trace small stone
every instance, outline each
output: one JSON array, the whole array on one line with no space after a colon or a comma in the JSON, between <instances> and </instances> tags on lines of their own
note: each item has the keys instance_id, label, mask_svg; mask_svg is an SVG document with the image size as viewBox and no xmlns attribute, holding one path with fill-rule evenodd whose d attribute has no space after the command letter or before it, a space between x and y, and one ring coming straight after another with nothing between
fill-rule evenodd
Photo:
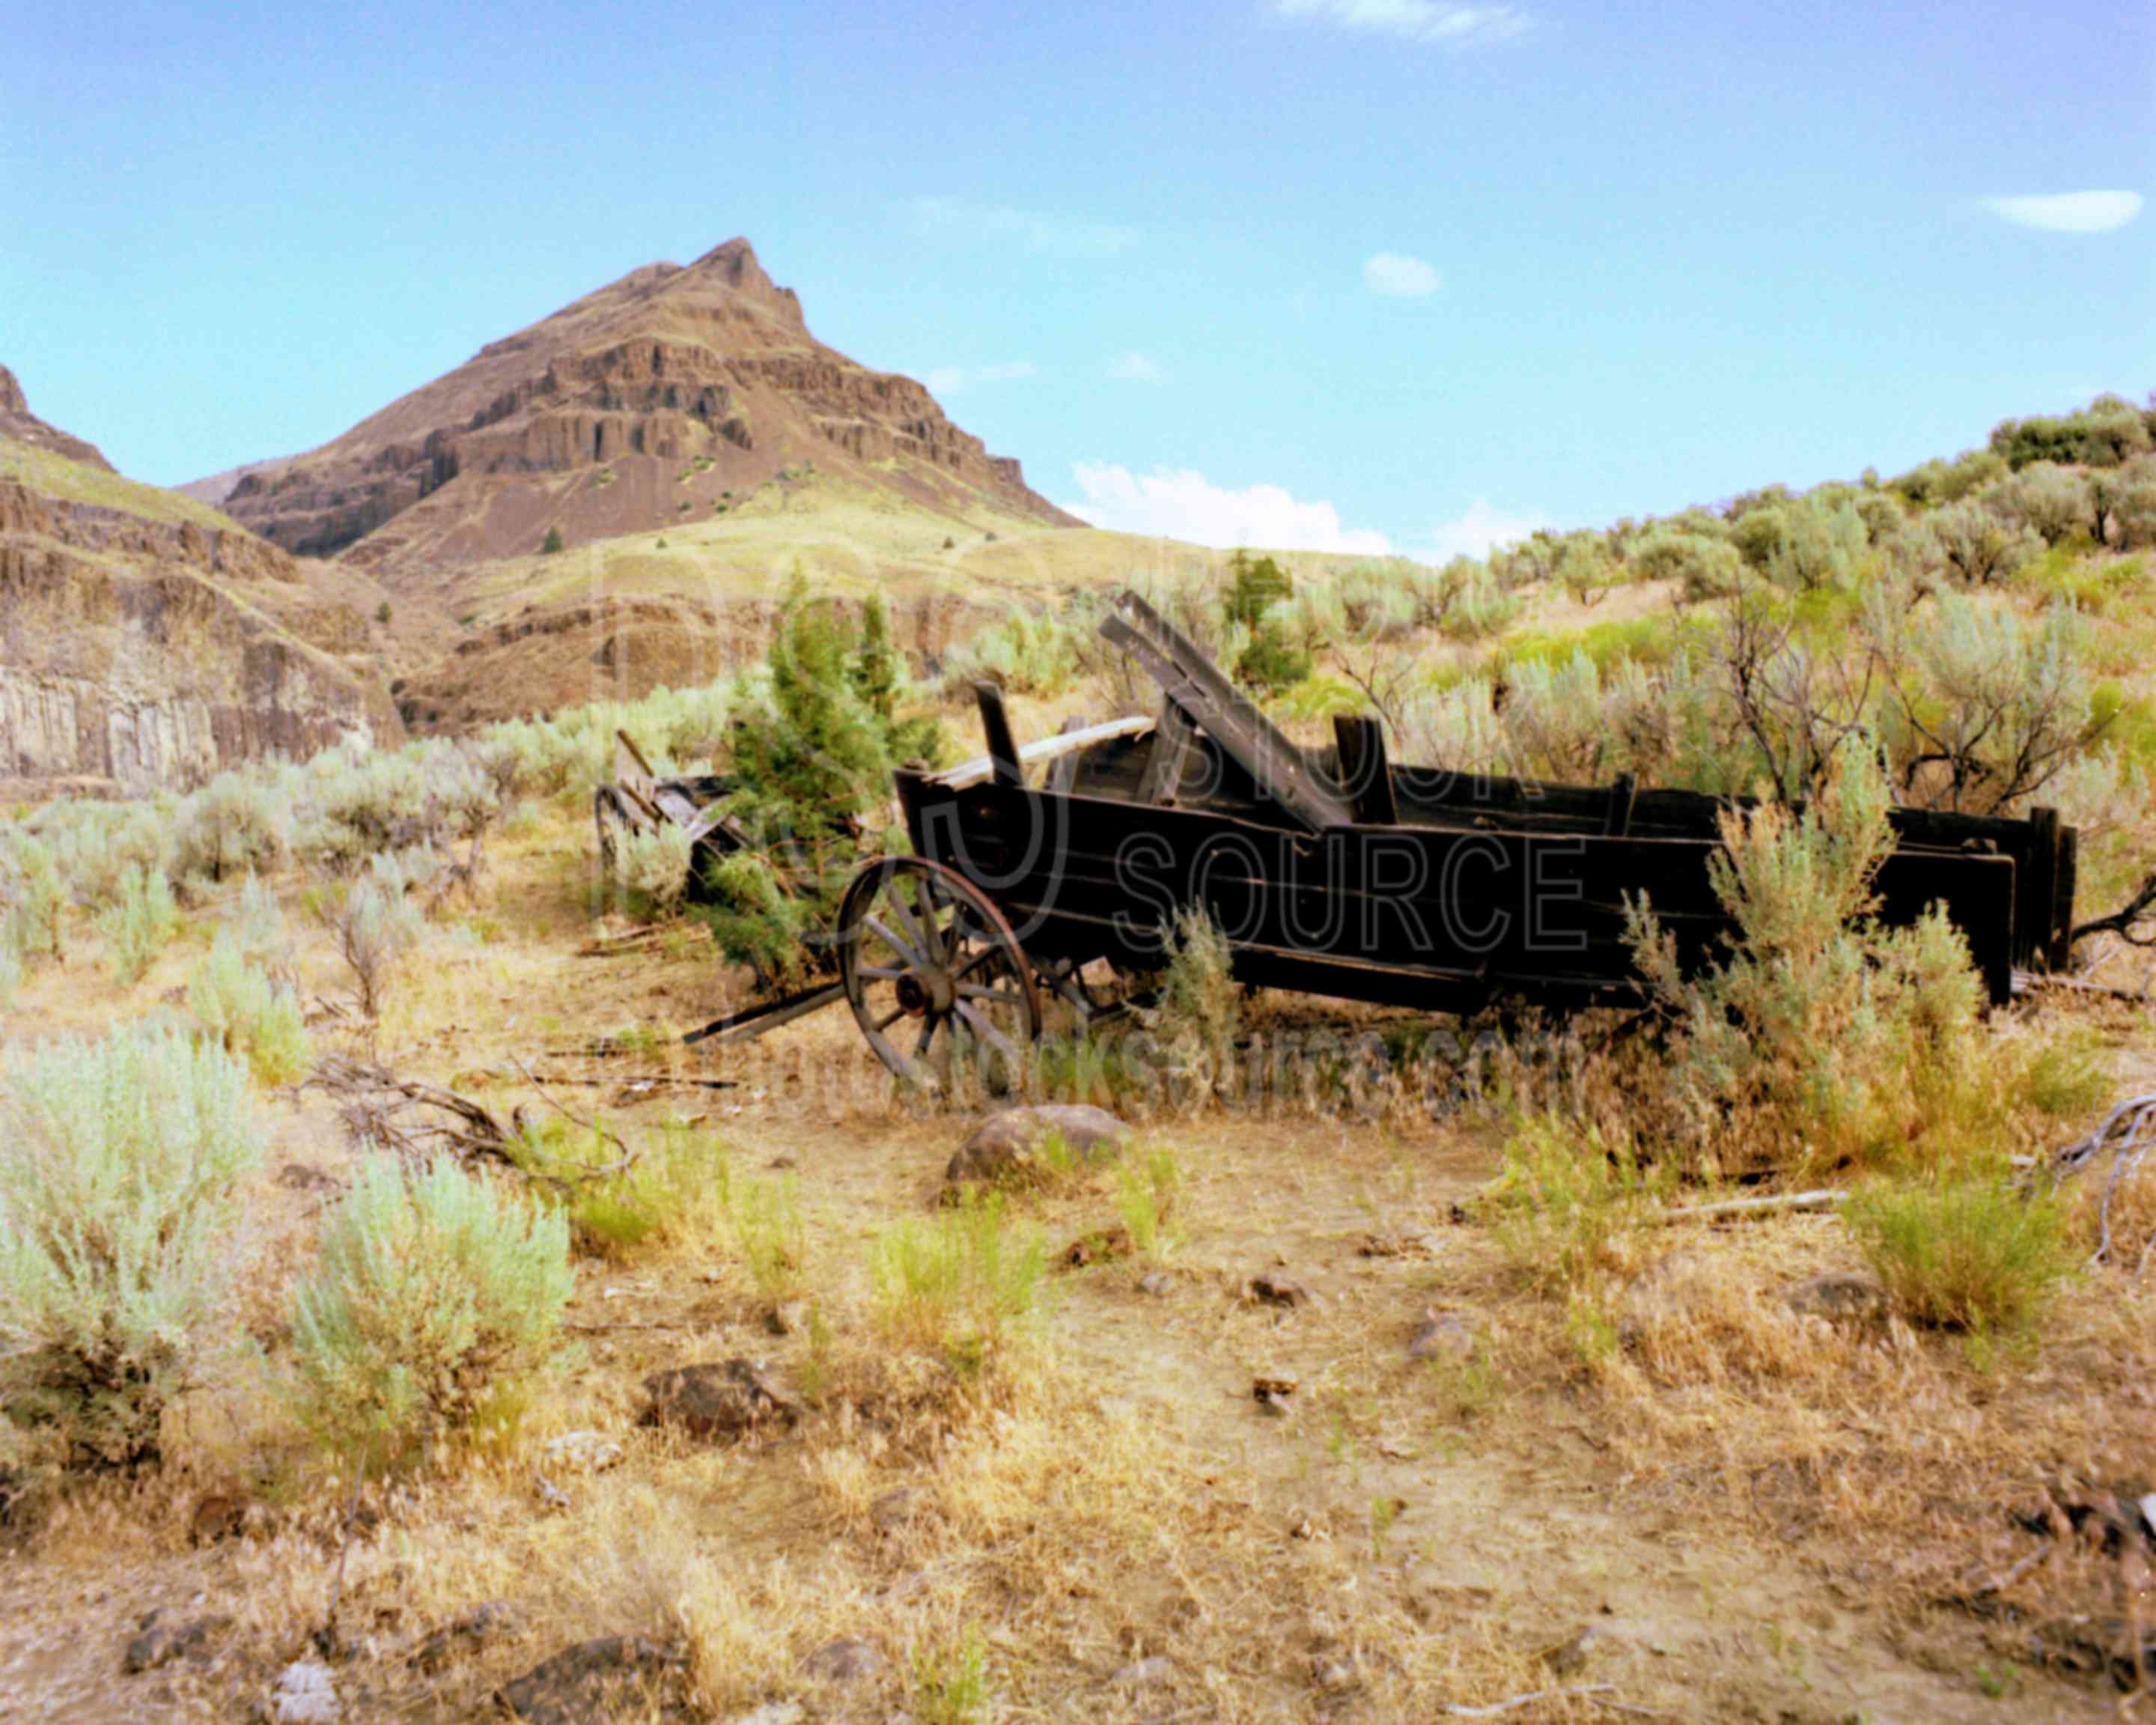
<instances>
[{"instance_id":1,"label":"small stone","mask_svg":"<svg viewBox=\"0 0 2156 1725\"><path fill-rule=\"evenodd\" d=\"M1289 1411L1289 1401L1297 1388L1296 1379L1276 1376L1259 1376L1253 1379L1252 1395L1260 1411L1274 1417L1286 1417Z\"/></svg>"},{"instance_id":2,"label":"small stone","mask_svg":"<svg viewBox=\"0 0 2156 1725\"><path fill-rule=\"evenodd\" d=\"M843 1686L875 1677L882 1671L885 1662L882 1655L873 1644L859 1639L839 1639L813 1651L803 1660L803 1667L808 1676L822 1682Z\"/></svg>"},{"instance_id":3,"label":"small stone","mask_svg":"<svg viewBox=\"0 0 2156 1725\"><path fill-rule=\"evenodd\" d=\"M657 1373L643 1381L646 1402L639 1420L646 1425L676 1426L691 1436L708 1440L737 1437L773 1423L791 1425L798 1416L799 1403L759 1363L737 1357L721 1363L701 1363Z\"/></svg>"},{"instance_id":4,"label":"small stone","mask_svg":"<svg viewBox=\"0 0 2156 1725\"><path fill-rule=\"evenodd\" d=\"M336 1177L323 1170L295 1162L289 1162L283 1166L277 1177L279 1184L289 1189L303 1192L329 1193L342 1190L342 1183Z\"/></svg>"},{"instance_id":5,"label":"small stone","mask_svg":"<svg viewBox=\"0 0 2156 1725\"><path fill-rule=\"evenodd\" d=\"M566 1512L572 1507L569 1496L542 1475L534 1475L534 1490L542 1507L549 1511Z\"/></svg>"},{"instance_id":6,"label":"small stone","mask_svg":"<svg viewBox=\"0 0 2156 1725\"><path fill-rule=\"evenodd\" d=\"M458 1654L520 1633L524 1626L521 1614L508 1601L491 1600L475 1605L427 1635L408 1661L414 1667L430 1675L441 1671Z\"/></svg>"},{"instance_id":7,"label":"small stone","mask_svg":"<svg viewBox=\"0 0 2156 1725\"><path fill-rule=\"evenodd\" d=\"M1290 1308L1303 1307L1312 1303L1312 1296L1305 1286L1285 1275L1276 1272L1263 1272L1251 1279L1246 1286L1246 1296L1260 1302Z\"/></svg>"},{"instance_id":8,"label":"small stone","mask_svg":"<svg viewBox=\"0 0 2156 1725\"><path fill-rule=\"evenodd\" d=\"M335 1725L342 1718L343 1707L335 1688L333 1675L327 1666L307 1661L290 1664L280 1672L271 1698L271 1716L276 1725Z\"/></svg>"},{"instance_id":9,"label":"small stone","mask_svg":"<svg viewBox=\"0 0 2156 1725\"><path fill-rule=\"evenodd\" d=\"M1318 1688L1328 1693L1341 1693L1356 1687L1359 1680L1353 1663L1335 1656L1320 1655L1312 1659L1312 1681Z\"/></svg>"},{"instance_id":10,"label":"small stone","mask_svg":"<svg viewBox=\"0 0 2156 1725\"><path fill-rule=\"evenodd\" d=\"M809 1306L805 1299L797 1297L778 1301L765 1314L766 1328L774 1336L783 1337L798 1332L805 1327L808 1321Z\"/></svg>"},{"instance_id":11,"label":"small stone","mask_svg":"<svg viewBox=\"0 0 2156 1725\"><path fill-rule=\"evenodd\" d=\"M606 1725L622 1717L643 1717L667 1687L677 1687L685 1661L681 1655L638 1636L606 1636L568 1646L502 1687L497 1697L502 1709L531 1725Z\"/></svg>"},{"instance_id":12,"label":"small stone","mask_svg":"<svg viewBox=\"0 0 2156 1725\"><path fill-rule=\"evenodd\" d=\"M915 1495L911 1487L898 1487L880 1494L870 1505L869 1514L871 1523L880 1532L890 1533L911 1521L915 1514Z\"/></svg>"},{"instance_id":13,"label":"small stone","mask_svg":"<svg viewBox=\"0 0 2156 1725\"><path fill-rule=\"evenodd\" d=\"M1834 1321L1866 1322L1883 1318L1888 1308L1884 1286L1870 1276L1850 1272L1827 1272L1796 1283L1784 1290L1784 1302L1799 1315L1815 1315Z\"/></svg>"},{"instance_id":14,"label":"small stone","mask_svg":"<svg viewBox=\"0 0 2156 1725\"><path fill-rule=\"evenodd\" d=\"M180 1657L200 1658L207 1656L209 1637L228 1620L221 1617L202 1617L178 1625L164 1622L163 1613L153 1610L139 1621L140 1632L130 1640L123 1656L122 1671L133 1676L157 1668Z\"/></svg>"},{"instance_id":15,"label":"small stone","mask_svg":"<svg viewBox=\"0 0 2156 1725\"><path fill-rule=\"evenodd\" d=\"M1554 1675L1568 1677L1584 1669L1592 1657L1606 1650L1611 1640L1608 1631L1595 1625L1584 1625L1561 1643L1543 1651L1541 1657Z\"/></svg>"},{"instance_id":16,"label":"small stone","mask_svg":"<svg viewBox=\"0 0 2156 1725\"><path fill-rule=\"evenodd\" d=\"M1473 1355L1478 1337L1472 1324L1457 1313L1430 1312L1415 1328L1408 1343L1407 1354L1409 1360L1462 1363Z\"/></svg>"},{"instance_id":17,"label":"small stone","mask_svg":"<svg viewBox=\"0 0 2156 1725\"><path fill-rule=\"evenodd\" d=\"M229 1493L214 1492L205 1495L198 1503L190 1521L190 1540L196 1545L211 1544L238 1536L244 1528L247 1506L243 1500Z\"/></svg>"},{"instance_id":18,"label":"small stone","mask_svg":"<svg viewBox=\"0 0 2156 1725\"><path fill-rule=\"evenodd\" d=\"M953 1185L977 1183L1029 1183L1043 1176L1042 1147L1051 1135L1058 1136L1078 1162L1091 1164L1114 1159L1128 1142L1128 1128L1111 1114L1091 1105L1053 1104L1007 1109L990 1115L978 1123L947 1165L946 1181Z\"/></svg>"},{"instance_id":19,"label":"small stone","mask_svg":"<svg viewBox=\"0 0 2156 1725\"><path fill-rule=\"evenodd\" d=\"M1137 1686L1168 1681L1176 1671L1173 1661L1165 1656L1156 1655L1142 1658L1121 1667L1112 1673L1109 1680L1111 1684L1124 1686Z\"/></svg>"},{"instance_id":20,"label":"small stone","mask_svg":"<svg viewBox=\"0 0 2156 1725\"><path fill-rule=\"evenodd\" d=\"M1152 1297L1164 1297L1173 1291L1174 1279L1165 1271L1156 1269L1147 1272L1139 1278L1136 1285L1138 1291Z\"/></svg>"},{"instance_id":21,"label":"small stone","mask_svg":"<svg viewBox=\"0 0 2156 1725\"><path fill-rule=\"evenodd\" d=\"M798 1725L805 1716L805 1711L800 1702L788 1699L762 1704L747 1714L737 1716L731 1725Z\"/></svg>"},{"instance_id":22,"label":"small stone","mask_svg":"<svg viewBox=\"0 0 2156 1725\"><path fill-rule=\"evenodd\" d=\"M577 1430L551 1438L542 1447L546 1461L557 1471L596 1473L608 1471L620 1463L624 1455L624 1446L593 1430Z\"/></svg>"}]
</instances>

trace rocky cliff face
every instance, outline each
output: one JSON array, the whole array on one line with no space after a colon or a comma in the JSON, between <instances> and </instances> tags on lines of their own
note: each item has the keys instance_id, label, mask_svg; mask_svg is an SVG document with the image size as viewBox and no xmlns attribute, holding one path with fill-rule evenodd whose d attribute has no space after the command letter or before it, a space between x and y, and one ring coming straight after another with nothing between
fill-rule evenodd
<instances>
[{"instance_id":1,"label":"rocky cliff face","mask_svg":"<svg viewBox=\"0 0 2156 1725\"><path fill-rule=\"evenodd\" d=\"M73 461L109 472L110 465L95 446L61 431L31 413L23 388L14 374L6 366L0 366L0 438L54 453Z\"/></svg>"},{"instance_id":2,"label":"rocky cliff face","mask_svg":"<svg viewBox=\"0 0 2156 1725\"><path fill-rule=\"evenodd\" d=\"M239 521L288 550L392 570L534 552L552 528L568 543L707 516L778 475L806 465L917 504L961 512L973 506L1029 521L1075 525L1026 486L1017 461L990 455L980 440L951 424L925 387L907 377L872 372L814 341L795 295L770 281L746 241L733 239L686 268L663 263L645 267L480 352L465 366L402 398L312 454L242 472L223 506Z\"/></svg>"},{"instance_id":3,"label":"rocky cliff face","mask_svg":"<svg viewBox=\"0 0 2156 1725\"><path fill-rule=\"evenodd\" d=\"M234 762L277 752L301 757L341 740L396 740L403 732L385 688L367 665L367 625L357 612L312 592L293 559L209 511L65 453L90 447L56 431L34 443L18 435L26 408L0 434L0 785L32 795L64 783L122 793L189 786Z\"/></svg>"}]
</instances>

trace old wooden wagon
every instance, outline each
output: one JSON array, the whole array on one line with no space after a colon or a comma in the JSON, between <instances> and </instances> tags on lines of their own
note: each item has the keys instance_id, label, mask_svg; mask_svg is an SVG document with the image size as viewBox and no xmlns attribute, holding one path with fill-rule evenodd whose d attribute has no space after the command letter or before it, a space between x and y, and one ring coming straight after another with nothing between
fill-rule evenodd
<instances>
[{"instance_id":1,"label":"old wooden wagon","mask_svg":"<svg viewBox=\"0 0 2156 1725\"><path fill-rule=\"evenodd\" d=\"M896 1073L926 1081L956 1043L1014 1058L1060 998L1082 1011L1096 1004L1085 980L1100 963L1127 973L1159 966L1163 927L1183 906L1203 905L1225 933L1237 978L1255 984L1437 1012L1467 1012L1508 998L1559 1009L1636 999L1636 976L1624 933L1627 901L1646 897L1691 966L1706 960L1730 927L1709 877L1724 798L1635 786L1573 787L1393 764L1374 719L1341 718L1332 746L1308 752L1291 743L1191 642L1134 593L1116 600L1102 632L1152 675L1163 696L1158 715L1114 720L1019 747L993 685L977 688L988 752L954 770L900 772L896 788L913 852L868 863L850 884L831 937L839 976L819 997L843 993L872 1050ZM2020 820L1906 809L1893 814L1897 845L1876 880L1882 919L1904 924L1940 903L1964 936L1993 1001L2009 998L2017 971L2064 964L2074 894L2075 833L2041 808Z\"/></svg>"}]
</instances>

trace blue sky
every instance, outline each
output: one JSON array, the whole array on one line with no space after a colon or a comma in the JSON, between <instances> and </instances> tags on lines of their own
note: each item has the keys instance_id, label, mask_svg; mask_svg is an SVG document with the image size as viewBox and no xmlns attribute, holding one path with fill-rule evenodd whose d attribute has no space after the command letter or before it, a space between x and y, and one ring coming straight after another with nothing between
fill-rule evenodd
<instances>
[{"instance_id":1,"label":"blue sky","mask_svg":"<svg viewBox=\"0 0 2156 1725\"><path fill-rule=\"evenodd\" d=\"M98 442L124 471L167 484L318 443L496 338L634 267L747 234L823 339L868 364L926 377L958 422L1023 460L1035 488L1118 525L1208 537L1441 552L1541 520L1570 526L1668 511L1755 485L1895 470L1980 441L1995 419L2156 385L2156 218L2139 208L2156 159L2156 16L2143 7L1819 8L1440 4L1438 0L1227 0L1050 10L950 3L710 8L614 4L454 8L382 0L330 9L242 4L13 8L0 32L0 352L46 418Z\"/></svg>"}]
</instances>

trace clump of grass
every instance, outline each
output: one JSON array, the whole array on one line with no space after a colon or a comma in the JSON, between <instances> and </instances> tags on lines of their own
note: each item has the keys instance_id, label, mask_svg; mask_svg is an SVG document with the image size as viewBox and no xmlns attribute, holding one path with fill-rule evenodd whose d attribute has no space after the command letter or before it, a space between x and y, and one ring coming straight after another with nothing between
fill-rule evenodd
<instances>
[{"instance_id":1,"label":"clump of grass","mask_svg":"<svg viewBox=\"0 0 2156 1725\"><path fill-rule=\"evenodd\" d=\"M188 999L191 1013L205 1034L228 1052L244 1058L257 1082L270 1088L293 1081L307 1069L309 1046L300 999L291 988L247 959L247 937L235 928L222 928L215 935L210 952L189 980Z\"/></svg>"},{"instance_id":2,"label":"clump of grass","mask_svg":"<svg viewBox=\"0 0 2156 1725\"><path fill-rule=\"evenodd\" d=\"M706 1237L716 1231L731 1207L731 1166L724 1147L714 1137L673 1125L640 1147L624 1169L605 1178L586 1178L580 1171L603 1168L620 1158L620 1150L599 1124L583 1125L551 1117L526 1124L511 1149L522 1168L539 1178L568 1222L576 1250L613 1262L625 1261L648 1250Z\"/></svg>"},{"instance_id":3,"label":"clump of grass","mask_svg":"<svg viewBox=\"0 0 2156 1725\"><path fill-rule=\"evenodd\" d=\"M969 1625L954 1641L916 1650L912 1660L913 1697L911 1716L918 1725L976 1725L983 1719L991 1697L987 1643L978 1626Z\"/></svg>"},{"instance_id":4,"label":"clump of grass","mask_svg":"<svg viewBox=\"0 0 2156 1725\"><path fill-rule=\"evenodd\" d=\"M171 1399L187 1386L211 1340L210 1311L228 1264L239 1183L259 1158L261 1139L249 1114L244 1071L220 1050L165 1029L133 1027L93 1044L46 1043L9 1060L0 1100L7 1152L0 1156L0 1410L47 1438L72 1466L137 1468L157 1461L162 1413Z\"/></svg>"},{"instance_id":5,"label":"clump of grass","mask_svg":"<svg viewBox=\"0 0 2156 1725\"><path fill-rule=\"evenodd\" d=\"M896 1344L936 1356L968 1376L978 1373L1004 1352L1038 1307L1047 1260L1046 1247L1037 1231L1009 1225L1004 1194L968 1192L959 1203L927 1220L904 1219L883 1230L875 1239L872 1264L874 1320L886 1338Z\"/></svg>"},{"instance_id":6,"label":"clump of grass","mask_svg":"<svg viewBox=\"0 0 2156 1725\"><path fill-rule=\"evenodd\" d=\"M807 1261L807 1239L794 1181L788 1177L778 1180L750 1180L732 1189L729 1207L736 1242L760 1298L773 1307L800 1296Z\"/></svg>"},{"instance_id":7,"label":"clump of grass","mask_svg":"<svg viewBox=\"0 0 2156 1725\"><path fill-rule=\"evenodd\" d=\"M465 1430L508 1406L521 1380L545 1361L573 1285L565 1219L443 1158L413 1173L391 1157L373 1157L323 1225L316 1265L293 1292L290 1400L300 1420L327 1445L387 1460L420 1443Z\"/></svg>"},{"instance_id":8,"label":"clump of grass","mask_svg":"<svg viewBox=\"0 0 2156 1725\"><path fill-rule=\"evenodd\" d=\"M1523 1119L1504 1146L1502 1172L1480 1196L1479 1205L1517 1280L1544 1294L1578 1294L1622 1265L1621 1243L1641 1210L1654 1201L1664 1178L1644 1168L1629 1137L1609 1141L1599 1129L1548 1113Z\"/></svg>"},{"instance_id":9,"label":"clump of grass","mask_svg":"<svg viewBox=\"0 0 2156 1725\"><path fill-rule=\"evenodd\" d=\"M1173 1150L1163 1145L1148 1150L1143 1157L1129 1158L1120 1169L1117 1199L1119 1214L1137 1254L1156 1262L1169 1255L1181 1238L1172 1217L1184 1179Z\"/></svg>"},{"instance_id":10,"label":"clump of grass","mask_svg":"<svg viewBox=\"0 0 2156 1725\"><path fill-rule=\"evenodd\" d=\"M321 903L321 914L352 976L361 1010L368 1019L377 1018L393 977L419 938L423 919L418 908L406 896L404 883L393 856L377 856L368 875L336 888Z\"/></svg>"},{"instance_id":11,"label":"clump of grass","mask_svg":"<svg viewBox=\"0 0 2156 1725\"><path fill-rule=\"evenodd\" d=\"M2065 1207L2051 1194L2027 1189L2003 1168L1994 1166L1930 1173L1906 1181L1881 1180L1856 1193L1845 1209L1848 1223L1866 1259L1897 1306L1916 1322L1988 1337L2013 1338L2026 1333L2075 1264L2066 1243Z\"/></svg>"},{"instance_id":12,"label":"clump of grass","mask_svg":"<svg viewBox=\"0 0 2156 1725\"><path fill-rule=\"evenodd\" d=\"M1223 932L1203 906L1187 906L1178 912L1173 925L1163 933L1167 959L1158 1005L1151 1013L1150 1025L1168 1047L1171 1064L1192 1077L1199 1093L1211 1095L1224 1084L1233 1070L1236 1043L1241 1030L1241 992L1232 974L1232 953Z\"/></svg>"},{"instance_id":13,"label":"clump of grass","mask_svg":"<svg viewBox=\"0 0 2156 1725\"><path fill-rule=\"evenodd\" d=\"M630 830L616 836L616 876L625 911L640 922L660 922L677 913L686 898L691 862L690 834L685 829L667 823L649 830Z\"/></svg>"},{"instance_id":14,"label":"clump of grass","mask_svg":"<svg viewBox=\"0 0 2156 1725\"><path fill-rule=\"evenodd\" d=\"M100 927L106 942L107 964L115 980L126 987L140 980L177 930L178 916L169 881L162 870L130 865L121 876L114 901L100 914Z\"/></svg>"}]
</instances>

